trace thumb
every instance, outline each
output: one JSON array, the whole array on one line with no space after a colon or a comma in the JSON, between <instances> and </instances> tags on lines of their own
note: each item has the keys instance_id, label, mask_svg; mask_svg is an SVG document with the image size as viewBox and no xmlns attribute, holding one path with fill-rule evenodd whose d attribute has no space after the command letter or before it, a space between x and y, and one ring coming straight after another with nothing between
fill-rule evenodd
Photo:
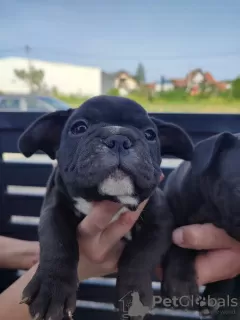
<instances>
[{"instance_id":1,"label":"thumb","mask_svg":"<svg viewBox=\"0 0 240 320\"><path fill-rule=\"evenodd\" d=\"M192 225L186 226L174 230L172 237L174 243L179 246L185 248L200 250L222 249L226 249L231 248L234 246L239 245L237 241L232 238L222 229L218 228L211 224L196 224Z\"/></svg>"}]
</instances>

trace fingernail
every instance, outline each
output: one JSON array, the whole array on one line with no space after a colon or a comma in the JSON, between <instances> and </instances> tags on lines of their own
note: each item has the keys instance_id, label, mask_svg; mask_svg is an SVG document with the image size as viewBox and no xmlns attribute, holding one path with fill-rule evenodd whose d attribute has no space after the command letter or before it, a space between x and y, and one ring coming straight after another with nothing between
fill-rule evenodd
<instances>
[{"instance_id":1,"label":"fingernail","mask_svg":"<svg viewBox=\"0 0 240 320\"><path fill-rule=\"evenodd\" d=\"M183 242L183 231L180 227L179 229L177 229L173 232L172 239L173 237L173 242L176 244L182 244Z\"/></svg>"},{"instance_id":2,"label":"fingernail","mask_svg":"<svg viewBox=\"0 0 240 320\"><path fill-rule=\"evenodd\" d=\"M28 302L29 300L29 298L27 297L23 298L22 299L19 303L19 304L23 304Z\"/></svg>"},{"instance_id":3,"label":"fingernail","mask_svg":"<svg viewBox=\"0 0 240 320\"><path fill-rule=\"evenodd\" d=\"M140 211L141 213L147 204L149 200L150 199L145 199L144 201L140 203L140 204L135 212L139 213Z\"/></svg>"}]
</instances>

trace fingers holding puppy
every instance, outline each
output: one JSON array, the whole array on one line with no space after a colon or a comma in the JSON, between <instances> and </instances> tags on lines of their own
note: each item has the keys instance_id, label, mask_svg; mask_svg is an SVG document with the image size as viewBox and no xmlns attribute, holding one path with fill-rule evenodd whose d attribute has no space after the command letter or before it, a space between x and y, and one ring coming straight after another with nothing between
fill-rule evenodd
<instances>
[{"instance_id":1,"label":"fingers holding puppy","mask_svg":"<svg viewBox=\"0 0 240 320\"><path fill-rule=\"evenodd\" d=\"M239 242L232 238L222 229L216 227L212 224L195 224L178 228L173 233L173 242L181 247L186 248L200 250L226 249L239 246Z\"/></svg>"},{"instance_id":2,"label":"fingers holding puppy","mask_svg":"<svg viewBox=\"0 0 240 320\"><path fill-rule=\"evenodd\" d=\"M98 263L102 263L107 260L117 260L119 257L124 247L124 243L121 240L131 229L139 217L147 201L144 201L135 212L127 211L122 214L114 221L112 221L115 215L121 208L119 204L108 201L100 202L95 204L91 212L78 226L78 235L81 240L79 243L80 251L83 252L86 257L92 261Z\"/></svg>"},{"instance_id":3,"label":"fingers holding puppy","mask_svg":"<svg viewBox=\"0 0 240 320\"><path fill-rule=\"evenodd\" d=\"M208 253L201 253L197 256L196 263L196 271L199 285L202 285L213 282L230 279L240 274L240 243L231 237L222 229L218 228L211 224L206 224L200 225L197 224L186 226L176 229L173 233L173 242L177 245L183 248L199 250L208 250Z\"/></svg>"}]
</instances>

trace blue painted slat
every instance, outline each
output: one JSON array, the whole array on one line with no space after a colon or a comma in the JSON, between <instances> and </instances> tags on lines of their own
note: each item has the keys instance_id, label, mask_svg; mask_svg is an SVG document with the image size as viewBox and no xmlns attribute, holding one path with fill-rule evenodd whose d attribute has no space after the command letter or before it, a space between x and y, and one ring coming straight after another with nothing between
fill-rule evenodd
<instances>
[{"instance_id":1,"label":"blue painted slat","mask_svg":"<svg viewBox=\"0 0 240 320\"><path fill-rule=\"evenodd\" d=\"M21 163L13 162L5 162L2 164L3 168L3 179L7 185L33 186L40 187L45 187L48 179L53 169L52 165L48 164L20 162Z\"/></svg>"}]
</instances>

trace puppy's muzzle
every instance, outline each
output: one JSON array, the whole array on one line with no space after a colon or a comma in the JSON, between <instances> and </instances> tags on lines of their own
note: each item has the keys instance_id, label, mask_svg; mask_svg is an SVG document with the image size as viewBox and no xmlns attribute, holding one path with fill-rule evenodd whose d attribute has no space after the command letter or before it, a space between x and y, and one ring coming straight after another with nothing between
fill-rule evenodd
<instances>
[{"instance_id":1,"label":"puppy's muzzle","mask_svg":"<svg viewBox=\"0 0 240 320\"><path fill-rule=\"evenodd\" d=\"M133 142L127 137L123 135L113 135L103 140L103 142L108 148L117 153L118 152L123 152L133 147Z\"/></svg>"}]
</instances>

